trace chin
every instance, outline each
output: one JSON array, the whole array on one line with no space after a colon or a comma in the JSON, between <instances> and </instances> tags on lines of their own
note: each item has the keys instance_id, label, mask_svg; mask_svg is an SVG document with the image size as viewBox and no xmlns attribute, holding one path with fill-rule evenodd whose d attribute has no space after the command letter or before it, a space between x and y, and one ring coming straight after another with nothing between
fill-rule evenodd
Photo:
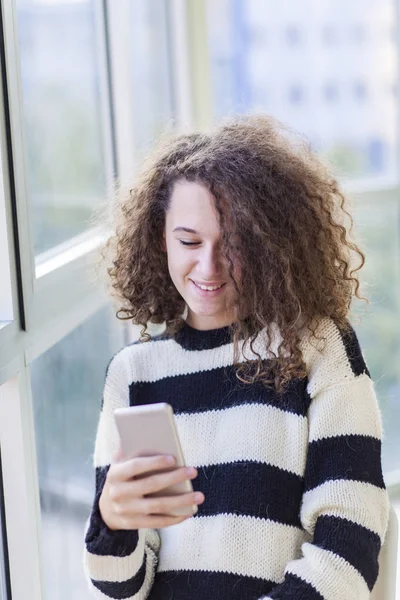
<instances>
[{"instance_id":1,"label":"chin","mask_svg":"<svg viewBox=\"0 0 400 600\"><path fill-rule=\"evenodd\" d=\"M188 305L191 312L193 314L200 317L213 317L218 315L220 311L209 311L200 309L194 306Z\"/></svg>"}]
</instances>

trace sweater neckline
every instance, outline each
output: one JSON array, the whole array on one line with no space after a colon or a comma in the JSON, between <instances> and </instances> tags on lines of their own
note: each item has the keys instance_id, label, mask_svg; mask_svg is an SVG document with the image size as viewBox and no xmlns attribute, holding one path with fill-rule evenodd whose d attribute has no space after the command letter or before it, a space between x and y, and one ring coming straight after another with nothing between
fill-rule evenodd
<instances>
[{"instance_id":1,"label":"sweater neckline","mask_svg":"<svg viewBox=\"0 0 400 600\"><path fill-rule=\"evenodd\" d=\"M175 341L183 348L187 350L206 350L213 349L232 342L232 335L230 325L219 328L208 330L202 330L196 329L187 324L185 321L181 329L180 328L174 337Z\"/></svg>"}]
</instances>

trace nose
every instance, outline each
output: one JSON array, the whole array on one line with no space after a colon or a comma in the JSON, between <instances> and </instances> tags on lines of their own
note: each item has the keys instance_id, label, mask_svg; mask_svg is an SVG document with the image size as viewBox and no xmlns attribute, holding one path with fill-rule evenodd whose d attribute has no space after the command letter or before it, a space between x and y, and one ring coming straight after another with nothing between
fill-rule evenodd
<instances>
[{"instance_id":1,"label":"nose","mask_svg":"<svg viewBox=\"0 0 400 600\"><path fill-rule=\"evenodd\" d=\"M201 273L204 278L210 280L214 279L222 274L223 270L223 258L220 251L219 247L208 246L204 246L204 247L199 258L199 261L201 269Z\"/></svg>"}]
</instances>

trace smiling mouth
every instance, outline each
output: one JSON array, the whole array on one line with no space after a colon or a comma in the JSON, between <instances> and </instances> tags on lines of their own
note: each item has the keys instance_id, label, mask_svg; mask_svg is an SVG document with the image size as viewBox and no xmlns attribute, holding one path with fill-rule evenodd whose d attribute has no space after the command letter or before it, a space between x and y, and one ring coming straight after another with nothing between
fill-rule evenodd
<instances>
[{"instance_id":1,"label":"smiling mouth","mask_svg":"<svg viewBox=\"0 0 400 600\"><path fill-rule=\"evenodd\" d=\"M220 289L226 285L226 283L220 284L222 285L212 286L207 286L194 282L196 281L191 280L198 288L204 291L215 291Z\"/></svg>"}]
</instances>

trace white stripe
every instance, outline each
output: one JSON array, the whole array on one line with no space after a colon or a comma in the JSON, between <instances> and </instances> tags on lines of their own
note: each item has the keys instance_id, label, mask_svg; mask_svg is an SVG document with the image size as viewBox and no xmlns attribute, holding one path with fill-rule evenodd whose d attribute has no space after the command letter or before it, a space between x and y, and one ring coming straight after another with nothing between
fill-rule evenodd
<instances>
[{"instance_id":1,"label":"white stripe","mask_svg":"<svg viewBox=\"0 0 400 600\"><path fill-rule=\"evenodd\" d=\"M146 572L144 582L142 587L137 594L133 596L132 600L146 600L148 597L154 582L156 572L158 563L158 555L149 547L147 547L146 552Z\"/></svg>"},{"instance_id":2,"label":"white stripe","mask_svg":"<svg viewBox=\"0 0 400 600\"><path fill-rule=\"evenodd\" d=\"M336 600L340 599L353 600L369 600L370 593L366 582L360 573L351 565L341 557L330 551L325 550L308 543L305 543L302 548L304 556L303 560L291 562L287 567L287 572L297 576L306 581L315 587L325 600Z\"/></svg>"},{"instance_id":3,"label":"white stripe","mask_svg":"<svg viewBox=\"0 0 400 600\"><path fill-rule=\"evenodd\" d=\"M306 418L269 405L257 404L243 404L220 410L213 410L200 413L182 413L175 416L186 464L195 467L227 463L242 460L252 460L266 463L302 476L304 472L306 456L308 427ZM118 449L119 439L113 414L110 409L110 402L106 402L101 414L96 439L94 466L104 466L109 465L114 451Z\"/></svg>"},{"instance_id":4,"label":"white stripe","mask_svg":"<svg viewBox=\"0 0 400 600\"><path fill-rule=\"evenodd\" d=\"M117 451L120 445L119 436L115 421L114 414L115 408L125 406L121 403L118 403L118 397L112 399L105 389L104 396L104 403L103 408L100 414L96 436L93 464L96 467L106 466L111 464L113 456Z\"/></svg>"},{"instance_id":5,"label":"white stripe","mask_svg":"<svg viewBox=\"0 0 400 600\"><path fill-rule=\"evenodd\" d=\"M203 351L185 350L173 340L166 340L139 346L129 346L131 352L129 356L130 370L130 380L136 382L154 382L164 378L206 371L231 365L233 358L233 344L227 344L220 347Z\"/></svg>"},{"instance_id":6,"label":"white stripe","mask_svg":"<svg viewBox=\"0 0 400 600\"><path fill-rule=\"evenodd\" d=\"M260 404L243 404L220 410L206 411L202 413L183 413L175 416L186 464L196 467L227 463L243 460L251 460L272 465L302 476L305 468L308 429L306 418L271 406Z\"/></svg>"},{"instance_id":7,"label":"white stripe","mask_svg":"<svg viewBox=\"0 0 400 600\"><path fill-rule=\"evenodd\" d=\"M318 392L339 382L348 383L356 377L352 370L342 338L338 329L332 320L333 319L325 318L320 321L317 330L317 335L326 339L326 342L314 340L311 343L308 334L303 338L300 345L307 370L309 382L307 388L310 395L313 399Z\"/></svg>"},{"instance_id":8,"label":"white stripe","mask_svg":"<svg viewBox=\"0 0 400 600\"><path fill-rule=\"evenodd\" d=\"M216 348L204 350L186 350L172 339L154 342L142 343L125 347L117 356L117 360L124 362L128 366L129 380L128 384L133 381L138 382L153 382L164 378L206 371L223 367L231 366L233 362L233 343L228 343ZM278 346L280 339L276 334L268 351L264 330L258 336L254 344L254 348L263 358L272 357ZM244 352L247 359L255 359L256 355L246 348ZM239 349L239 362L243 362L245 358ZM109 372L115 368L112 362Z\"/></svg>"},{"instance_id":9,"label":"white stripe","mask_svg":"<svg viewBox=\"0 0 400 600\"><path fill-rule=\"evenodd\" d=\"M157 564L157 558L153 552L149 547L146 552L146 572L143 584L139 591L125 600L145 600L147 599L153 584L155 576ZM101 592L99 589L94 586L92 581L88 579L89 588L93 596L101 599L110 598L110 597ZM100 579L103 581L105 579Z\"/></svg>"},{"instance_id":10,"label":"white stripe","mask_svg":"<svg viewBox=\"0 0 400 600\"><path fill-rule=\"evenodd\" d=\"M145 529L140 529L139 532L144 531L145 531L146 543L147 547L148 545L158 556L158 554L160 547L160 537L159 532L157 529L147 528Z\"/></svg>"},{"instance_id":11,"label":"white stripe","mask_svg":"<svg viewBox=\"0 0 400 600\"><path fill-rule=\"evenodd\" d=\"M160 557L158 571L179 570L189 570L217 572L227 572L245 576L264 578L277 582L283 579L284 569L288 561L301 555L301 544L310 538L301 529L267 520L228 514L222 515L191 518L177 525L160 530L161 542Z\"/></svg>"},{"instance_id":12,"label":"white stripe","mask_svg":"<svg viewBox=\"0 0 400 600\"><path fill-rule=\"evenodd\" d=\"M311 403L309 411L310 431L310 441L317 440L334 436L355 434L371 436L380 439L382 435L380 414L372 382L368 375L364 374L350 381L328 388L318 394Z\"/></svg>"},{"instance_id":13,"label":"white stripe","mask_svg":"<svg viewBox=\"0 0 400 600\"><path fill-rule=\"evenodd\" d=\"M364 482L341 480L329 480L303 495L302 505L300 514L302 525L312 535L317 518L322 515L329 515L347 519L369 529L380 537L381 541L383 541L387 525L389 510L388 491Z\"/></svg>"},{"instance_id":14,"label":"white stripe","mask_svg":"<svg viewBox=\"0 0 400 600\"><path fill-rule=\"evenodd\" d=\"M120 442L114 416L114 410L118 408L129 406L128 364L126 359L127 353L130 347L126 347L114 356L108 368L106 379L103 392L103 404L98 423L93 461L94 466L108 466L112 461L113 454L119 449Z\"/></svg>"}]
</instances>

